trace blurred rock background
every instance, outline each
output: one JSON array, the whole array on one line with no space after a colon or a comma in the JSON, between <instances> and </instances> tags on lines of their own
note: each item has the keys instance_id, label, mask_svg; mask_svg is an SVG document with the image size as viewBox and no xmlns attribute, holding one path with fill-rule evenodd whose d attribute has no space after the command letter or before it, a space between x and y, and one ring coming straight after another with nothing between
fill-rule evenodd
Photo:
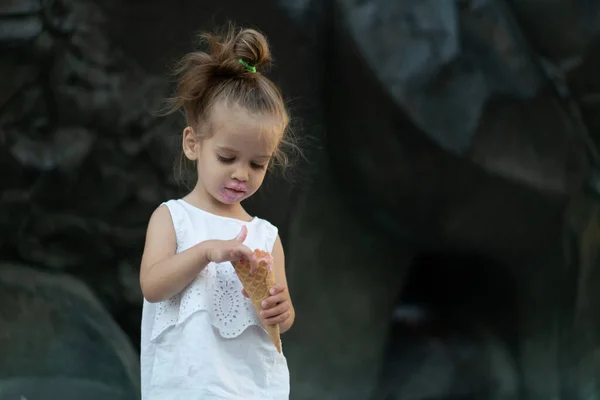
<instances>
[{"instance_id":1,"label":"blurred rock background","mask_svg":"<svg viewBox=\"0 0 600 400\"><path fill-rule=\"evenodd\" d=\"M295 132L302 138L305 154L288 177L272 176L247 208L279 226L287 253L290 286L298 313L296 325L283 339L292 375L292 399L468 400L475 399L591 400L600 397L600 297L594 289L600 282L597 256L600 243L598 152L599 129L600 1L410 0L163 1L157 0L0 0L0 382L0 399L135 399L139 394L137 354L141 305L138 272L147 218L160 202L186 193L173 172L182 119L155 116L170 88L169 66L193 46L193 33L233 20L241 25L258 27L268 35L277 62L270 76L281 85L293 108Z\"/></svg>"}]
</instances>

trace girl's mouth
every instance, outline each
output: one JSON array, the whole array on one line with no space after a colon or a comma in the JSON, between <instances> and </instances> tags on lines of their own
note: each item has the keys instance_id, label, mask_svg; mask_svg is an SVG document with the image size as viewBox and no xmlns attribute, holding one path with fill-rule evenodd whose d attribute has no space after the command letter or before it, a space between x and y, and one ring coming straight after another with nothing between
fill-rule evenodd
<instances>
[{"instance_id":1,"label":"girl's mouth","mask_svg":"<svg viewBox=\"0 0 600 400\"><path fill-rule=\"evenodd\" d=\"M234 189L227 187L225 187L225 190L230 193L236 195L244 194L245 192L245 191Z\"/></svg>"},{"instance_id":2,"label":"girl's mouth","mask_svg":"<svg viewBox=\"0 0 600 400\"><path fill-rule=\"evenodd\" d=\"M223 187L222 191L221 192L223 199L228 203L234 203L239 201L243 198L244 198L247 192L247 190L241 190L240 186L236 187L233 187L228 185L228 186Z\"/></svg>"},{"instance_id":3,"label":"girl's mouth","mask_svg":"<svg viewBox=\"0 0 600 400\"><path fill-rule=\"evenodd\" d=\"M242 183L232 183L225 185L225 189L227 189L234 192L239 192L244 193L248 190L246 185Z\"/></svg>"}]
</instances>

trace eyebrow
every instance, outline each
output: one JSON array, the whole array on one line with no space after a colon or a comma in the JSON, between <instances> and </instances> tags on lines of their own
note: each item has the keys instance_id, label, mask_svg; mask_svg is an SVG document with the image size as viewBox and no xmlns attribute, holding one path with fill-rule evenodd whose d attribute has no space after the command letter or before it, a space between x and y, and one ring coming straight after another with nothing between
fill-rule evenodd
<instances>
[{"instance_id":1,"label":"eyebrow","mask_svg":"<svg viewBox=\"0 0 600 400\"><path fill-rule=\"evenodd\" d=\"M231 148L224 146L217 146L217 147L219 150L235 154L239 153L237 151ZM269 159L272 157L269 155L261 155L254 158L261 159Z\"/></svg>"}]
</instances>

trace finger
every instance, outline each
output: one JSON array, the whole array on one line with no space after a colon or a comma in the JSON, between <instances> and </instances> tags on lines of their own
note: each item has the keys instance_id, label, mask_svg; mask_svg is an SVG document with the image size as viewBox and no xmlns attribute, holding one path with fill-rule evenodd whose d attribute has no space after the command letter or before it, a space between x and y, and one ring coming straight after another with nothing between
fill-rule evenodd
<instances>
[{"instance_id":1,"label":"finger","mask_svg":"<svg viewBox=\"0 0 600 400\"><path fill-rule=\"evenodd\" d=\"M288 311L290 309L290 305L289 301L284 301L273 307L269 309L263 310L260 313L261 317L265 318L271 318L284 313Z\"/></svg>"},{"instance_id":2,"label":"finger","mask_svg":"<svg viewBox=\"0 0 600 400\"><path fill-rule=\"evenodd\" d=\"M286 321L290 316L290 312L289 311L274 317L270 318L264 320L267 325L277 325L282 323Z\"/></svg>"},{"instance_id":3,"label":"finger","mask_svg":"<svg viewBox=\"0 0 600 400\"><path fill-rule=\"evenodd\" d=\"M258 263L258 262L256 259L256 258L252 252L251 257L249 257L250 269L250 275L254 275L258 269L259 268Z\"/></svg>"},{"instance_id":4,"label":"finger","mask_svg":"<svg viewBox=\"0 0 600 400\"><path fill-rule=\"evenodd\" d=\"M245 240L247 236L248 230L247 232L247 228L244 224L241 229L237 236L236 236L234 240L240 243L243 243Z\"/></svg>"},{"instance_id":5,"label":"finger","mask_svg":"<svg viewBox=\"0 0 600 400\"><path fill-rule=\"evenodd\" d=\"M271 288L269 292L271 295L275 295L279 293L281 293L286 290L286 286L281 284L276 284Z\"/></svg>"},{"instance_id":6,"label":"finger","mask_svg":"<svg viewBox=\"0 0 600 400\"><path fill-rule=\"evenodd\" d=\"M249 296L244 288L243 290L242 288L242 295L249 298Z\"/></svg>"},{"instance_id":7,"label":"finger","mask_svg":"<svg viewBox=\"0 0 600 400\"><path fill-rule=\"evenodd\" d=\"M241 247L237 247L230 250L230 256L231 256L233 260L237 261L245 259L248 259L250 262L254 257L253 253L246 247L244 246L239 246Z\"/></svg>"},{"instance_id":8,"label":"finger","mask_svg":"<svg viewBox=\"0 0 600 400\"><path fill-rule=\"evenodd\" d=\"M279 294L272 296L270 296L262 301L261 305L263 309L268 309L273 307L280 303L281 303L288 300L286 295L283 293L279 293Z\"/></svg>"}]
</instances>

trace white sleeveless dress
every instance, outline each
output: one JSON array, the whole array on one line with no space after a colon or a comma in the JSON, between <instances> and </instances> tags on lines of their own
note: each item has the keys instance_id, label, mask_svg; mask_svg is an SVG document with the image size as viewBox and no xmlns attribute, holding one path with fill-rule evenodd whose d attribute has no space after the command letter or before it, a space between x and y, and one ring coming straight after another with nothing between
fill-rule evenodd
<instances>
[{"instance_id":1,"label":"white sleeveless dress","mask_svg":"<svg viewBox=\"0 0 600 400\"><path fill-rule=\"evenodd\" d=\"M242 286L231 264L227 263L211 263L180 293L170 299L156 303L149 303L144 298L141 332L141 378L142 400L287 400L289 396L289 373L285 357L277 351L263 328L250 300L241 294ZM181 252L205 240L229 240L236 236L244 224L249 231L244 244L253 249L257 248L271 252L277 236L277 228L265 220L256 217L250 222L214 215L193 206L182 199L165 202L172 216L177 240L177 252Z\"/></svg>"}]
</instances>

